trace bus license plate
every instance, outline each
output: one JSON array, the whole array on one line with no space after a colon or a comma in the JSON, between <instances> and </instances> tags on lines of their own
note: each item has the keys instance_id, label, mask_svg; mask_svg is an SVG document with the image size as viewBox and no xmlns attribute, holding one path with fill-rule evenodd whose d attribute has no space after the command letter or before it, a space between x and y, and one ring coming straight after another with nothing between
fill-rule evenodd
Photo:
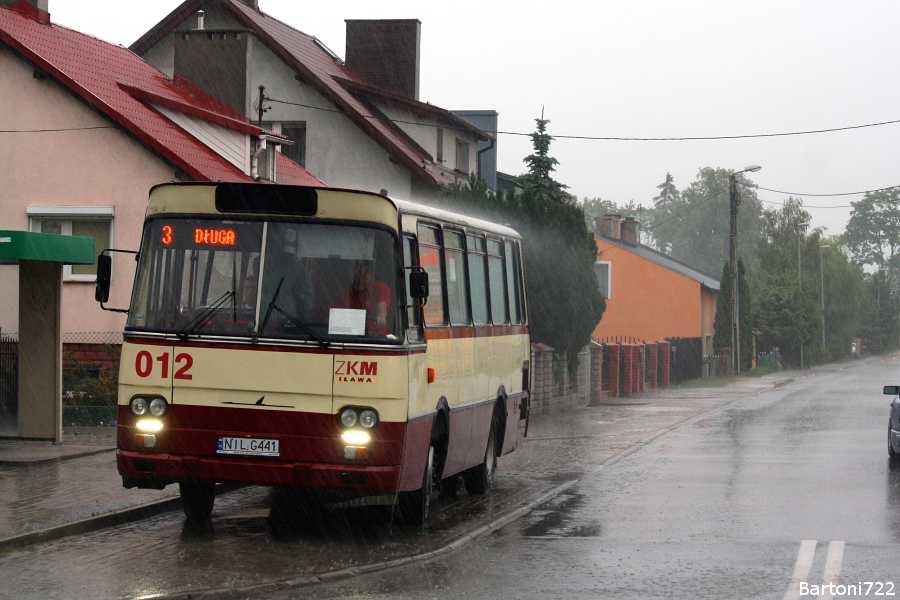
<instances>
[{"instance_id":1,"label":"bus license plate","mask_svg":"<svg viewBox=\"0 0 900 600\"><path fill-rule=\"evenodd\" d=\"M251 455L276 457L280 456L280 449L279 440L274 439L250 438L219 436L218 441L217 454Z\"/></svg>"}]
</instances>

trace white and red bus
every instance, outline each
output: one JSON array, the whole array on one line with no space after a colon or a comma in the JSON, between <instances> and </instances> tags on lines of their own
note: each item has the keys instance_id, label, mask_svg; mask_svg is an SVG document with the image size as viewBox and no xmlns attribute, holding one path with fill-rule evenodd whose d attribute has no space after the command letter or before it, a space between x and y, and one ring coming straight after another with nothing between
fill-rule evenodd
<instances>
[{"instance_id":1,"label":"white and red bus","mask_svg":"<svg viewBox=\"0 0 900 600\"><path fill-rule=\"evenodd\" d=\"M151 190L121 356L116 460L125 488L158 488L178 483L188 520L200 522L210 518L216 482L263 485L318 492L325 498L357 499L376 496L403 505L414 522L424 522L433 490L456 489L461 478L469 494L482 494L490 488L497 457L514 450L526 434L529 403L529 337L521 237L509 228L433 208L365 192L256 184L165 184ZM97 300L107 300L111 259L105 253L99 268Z\"/></svg>"}]
</instances>

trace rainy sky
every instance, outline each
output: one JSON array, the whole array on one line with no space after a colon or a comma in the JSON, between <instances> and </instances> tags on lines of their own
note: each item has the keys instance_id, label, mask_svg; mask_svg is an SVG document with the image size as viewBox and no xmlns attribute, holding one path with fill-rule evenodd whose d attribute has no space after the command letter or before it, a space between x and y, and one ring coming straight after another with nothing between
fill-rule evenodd
<instances>
[{"instance_id":1,"label":"rainy sky","mask_svg":"<svg viewBox=\"0 0 900 600\"><path fill-rule=\"evenodd\" d=\"M856 126L900 119L900 86L896 48L900 3L893 1L680 1L492 3L458 0L454 3L258 0L263 11L323 41L342 58L345 54L344 19L417 18L422 22L420 99L448 109L495 109L500 115L500 131L528 133L543 109L553 135L656 138L769 134ZM842 233L850 213L849 203L862 196L816 198L805 194L843 193L900 185L896 157L900 148L900 123L826 134L709 141L612 141L556 139L550 151L560 162L556 175L575 195L649 204L668 171L679 188L687 187L702 166L738 169L755 162L764 168L750 177L762 187L800 194L813 216L813 227L828 227L828 233ZM127 46L181 3L177 0L136 3L107 0L49 0L52 21ZM502 133L498 135L499 170L516 175L526 170L521 158L530 153L530 138ZM787 198L781 194L761 190L758 196L772 208Z\"/></svg>"}]
</instances>

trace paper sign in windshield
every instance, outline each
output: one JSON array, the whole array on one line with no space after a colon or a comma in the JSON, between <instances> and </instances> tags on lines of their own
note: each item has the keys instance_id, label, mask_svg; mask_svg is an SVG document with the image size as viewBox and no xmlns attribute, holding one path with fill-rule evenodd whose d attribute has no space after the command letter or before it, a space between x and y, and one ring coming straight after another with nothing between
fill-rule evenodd
<instances>
[{"instance_id":1,"label":"paper sign in windshield","mask_svg":"<svg viewBox=\"0 0 900 600\"><path fill-rule=\"evenodd\" d=\"M359 309L343 309L331 308L329 314L329 320L328 333L331 335L344 335L365 336L366 311Z\"/></svg>"}]
</instances>

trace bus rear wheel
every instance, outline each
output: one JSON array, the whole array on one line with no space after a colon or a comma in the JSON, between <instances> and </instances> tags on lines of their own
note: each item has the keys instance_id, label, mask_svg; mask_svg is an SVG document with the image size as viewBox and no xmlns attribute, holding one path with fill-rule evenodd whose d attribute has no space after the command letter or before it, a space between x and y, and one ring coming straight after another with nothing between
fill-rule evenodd
<instances>
[{"instance_id":1,"label":"bus rear wheel","mask_svg":"<svg viewBox=\"0 0 900 600\"><path fill-rule=\"evenodd\" d=\"M203 524L209 519L214 505L215 495L215 483L211 482L181 482L179 485L182 505L187 519L191 524Z\"/></svg>"},{"instance_id":2,"label":"bus rear wheel","mask_svg":"<svg viewBox=\"0 0 900 600\"><path fill-rule=\"evenodd\" d=\"M489 491L491 487L496 466L496 440L495 427L492 423L484 457L482 463L463 472L463 479L467 493L471 495L477 495L484 494Z\"/></svg>"},{"instance_id":3,"label":"bus rear wheel","mask_svg":"<svg viewBox=\"0 0 900 600\"><path fill-rule=\"evenodd\" d=\"M424 526L429 513L431 496L434 484L434 444L433 440L429 447L425 470L423 475L422 486L419 490L408 492L401 492L398 502L402 517L411 524L418 526Z\"/></svg>"}]
</instances>

